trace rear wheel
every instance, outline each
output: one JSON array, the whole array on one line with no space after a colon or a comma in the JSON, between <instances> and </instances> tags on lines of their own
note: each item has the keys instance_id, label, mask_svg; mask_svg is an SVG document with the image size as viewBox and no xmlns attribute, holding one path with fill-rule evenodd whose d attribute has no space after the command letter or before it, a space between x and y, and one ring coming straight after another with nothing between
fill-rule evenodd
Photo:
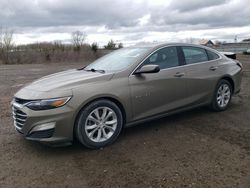
<instances>
[{"instance_id":1,"label":"rear wheel","mask_svg":"<svg viewBox=\"0 0 250 188\"><path fill-rule=\"evenodd\" d=\"M122 114L119 108L116 104L111 101L107 100L98 100L90 104L81 111L76 125L76 135L78 140L85 146L89 148L95 149L103 147L110 144L114 142L119 135L121 131L123 124L123 119Z\"/></svg>"},{"instance_id":2,"label":"rear wheel","mask_svg":"<svg viewBox=\"0 0 250 188\"><path fill-rule=\"evenodd\" d=\"M223 111L227 109L230 103L232 95L232 85L226 80L223 79L219 81L217 85L214 93L213 100L211 104L211 109L215 111Z\"/></svg>"}]
</instances>

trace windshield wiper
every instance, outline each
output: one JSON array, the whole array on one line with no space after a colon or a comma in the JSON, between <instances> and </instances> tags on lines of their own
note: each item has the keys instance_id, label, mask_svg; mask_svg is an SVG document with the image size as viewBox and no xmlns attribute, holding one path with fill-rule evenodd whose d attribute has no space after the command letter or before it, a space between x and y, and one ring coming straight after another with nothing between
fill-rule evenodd
<instances>
[{"instance_id":1,"label":"windshield wiper","mask_svg":"<svg viewBox=\"0 0 250 188\"><path fill-rule=\"evenodd\" d=\"M97 72L101 73L105 73L105 70L99 70L93 68L89 69L85 70L87 69L83 69L86 71Z\"/></svg>"},{"instance_id":2,"label":"windshield wiper","mask_svg":"<svg viewBox=\"0 0 250 188\"><path fill-rule=\"evenodd\" d=\"M86 66L79 68L76 69L79 70L84 70L84 69Z\"/></svg>"}]
</instances>

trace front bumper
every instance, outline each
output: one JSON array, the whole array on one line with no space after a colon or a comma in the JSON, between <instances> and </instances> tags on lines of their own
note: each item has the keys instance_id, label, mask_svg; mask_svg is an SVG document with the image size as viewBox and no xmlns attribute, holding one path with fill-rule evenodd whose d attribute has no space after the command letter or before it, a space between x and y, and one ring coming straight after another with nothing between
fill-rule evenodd
<instances>
[{"instance_id":1,"label":"front bumper","mask_svg":"<svg viewBox=\"0 0 250 188\"><path fill-rule=\"evenodd\" d=\"M38 141L43 143L52 144L68 143L73 140L74 110L70 106L66 104L65 106L55 109L38 111L34 111L21 104L12 101L11 106L12 104L12 110L14 121L14 125L17 132L24 136L26 139L31 140Z\"/></svg>"}]
</instances>

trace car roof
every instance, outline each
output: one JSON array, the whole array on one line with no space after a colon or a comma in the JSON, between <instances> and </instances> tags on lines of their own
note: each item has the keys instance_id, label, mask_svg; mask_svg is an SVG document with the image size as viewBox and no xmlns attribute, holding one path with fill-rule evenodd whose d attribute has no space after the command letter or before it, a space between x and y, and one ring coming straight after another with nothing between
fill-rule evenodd
<instances>
[{"instance_id":1,"label":"car roof","mask_svg":"<svg viewBox=\"0 0 250 188\"><path fill-rule=\"evenodd\" d=\"M185 43L141 43L137 44L131 47L140 47L144 48L142 47L148 48L155 49L167 46L191 46L198 47L207 48L204 46L195 44Z\"/></svg>"},{"instance_id":2,"label":"car roof","mask_svg":"<svg viewBox=\"0 0 250 188\"><path fill-rule=\"evenodd\" d=\"M202 45L187 43L139 43L141 44L137 44L134 46L130 46L133 48L137 48L135 47L142 48L148 48L149 50L148 54L150 54L150 53L163 47L172 46L186 46L197 47L212 51L213 52L220 56L221 56L221 53L220 53L216 50L212 48Z\"/></svg>"}]
</instances>

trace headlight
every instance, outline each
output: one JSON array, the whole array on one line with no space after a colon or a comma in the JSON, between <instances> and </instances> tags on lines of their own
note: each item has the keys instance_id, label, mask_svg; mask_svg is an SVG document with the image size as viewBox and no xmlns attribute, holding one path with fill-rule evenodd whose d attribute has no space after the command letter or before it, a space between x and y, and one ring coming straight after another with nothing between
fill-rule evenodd
<instances>
[{"instance_id":1,"label":"headlight","mask_svg":"<svg viewBox=\"0 0 250 188\"><path fill-rule=\"evenodd\" d=\"M48 99L32 101L25 104L25 106L26 106L31 109L36 111L41 110L45 110L52 109L64 106L71 98L72 97L64 97L60 98Z\"/></svg>"}]
</instances>

